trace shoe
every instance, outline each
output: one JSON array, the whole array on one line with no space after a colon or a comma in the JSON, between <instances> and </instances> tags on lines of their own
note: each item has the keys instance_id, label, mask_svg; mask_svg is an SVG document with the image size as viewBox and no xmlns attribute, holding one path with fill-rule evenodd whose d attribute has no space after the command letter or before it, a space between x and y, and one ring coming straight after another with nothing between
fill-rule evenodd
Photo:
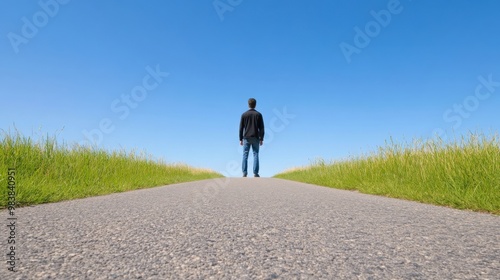
<instances>
[{"instance_id":1,"label":"shoe","mask_svg":"<svg viewBox=\"0 0 500 280\"><path fill-rule=\"evenodd\" d=\"M243 177L247 177L247 174L243 174Z\"/></svg>"},{"instance_id":2,"label":"shoe","mask_svg":"<svg viewBox=\"0 0 500 280\"><path fill-rule=\"evenodd\" d=\"M260 177L259 174L254 174L254 177Z\"/></svg>"}]
</instances>

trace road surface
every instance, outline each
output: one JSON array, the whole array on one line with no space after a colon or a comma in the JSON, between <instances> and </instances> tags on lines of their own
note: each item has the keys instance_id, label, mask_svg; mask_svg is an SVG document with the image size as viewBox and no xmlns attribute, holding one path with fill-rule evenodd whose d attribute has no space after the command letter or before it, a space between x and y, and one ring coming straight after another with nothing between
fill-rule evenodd
<instances>
[{"instance_id":1,"label":"road surface","mask_svg":"<svg viewBox=\"0 0 500 280\"><path fill-rule=\"evenodd\" d=\"M322 187L272 178L225 178L172 185L163 187L17 209L16 255L19 259L15 265L18 272L12 273L5 262L0 272L0 279L500 279L500 216L458 210ZM3 218L7 219L7 210L2 210ZM4 250L8 251L7 242L2 242Z\"/></svg>"}]
</instances>

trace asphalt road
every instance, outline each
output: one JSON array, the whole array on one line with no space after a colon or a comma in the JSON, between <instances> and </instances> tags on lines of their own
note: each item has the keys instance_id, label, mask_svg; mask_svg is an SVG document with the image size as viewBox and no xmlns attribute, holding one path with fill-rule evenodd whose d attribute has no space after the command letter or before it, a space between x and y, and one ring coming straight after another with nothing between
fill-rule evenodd
<instances>
[{"instance_id":1,"label":"asphalt road","mask_svg":"<svg viewBox=\"0 0 500 280\"><path fill-rule=\"evenodd\" d=\"M456 210L400 200L374 196L270 178L233 178L229 179L209 180L17 209L16 240L17 272L13 273L7 270L8 265L4 262L0 274L0 279L500 279L500 217L487 214ZM7 242L3 242L3 250L8 252ZM7 212L3 209L2 215L7 222ZM1 232L7 237L9 233L5 228Z\"/></svg>"}]
</instances>

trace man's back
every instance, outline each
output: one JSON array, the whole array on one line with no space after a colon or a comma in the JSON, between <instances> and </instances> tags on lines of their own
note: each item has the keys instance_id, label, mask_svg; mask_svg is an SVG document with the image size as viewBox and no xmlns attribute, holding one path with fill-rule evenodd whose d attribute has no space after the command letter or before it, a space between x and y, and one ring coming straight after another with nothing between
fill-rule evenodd
<instances>
[{"instance_id":1,"label":"man's back","mask_svg":"<svg viewBox=\"0 0 500 280\"><path fill-rule=\"evenodd\" d=\"M254 109L250 109L242 114L240 124L239 135L240 141L244 139L253 138L258 138L261 142L264 137L264 124L262 114Z\"/></svg>"}]
</instances>

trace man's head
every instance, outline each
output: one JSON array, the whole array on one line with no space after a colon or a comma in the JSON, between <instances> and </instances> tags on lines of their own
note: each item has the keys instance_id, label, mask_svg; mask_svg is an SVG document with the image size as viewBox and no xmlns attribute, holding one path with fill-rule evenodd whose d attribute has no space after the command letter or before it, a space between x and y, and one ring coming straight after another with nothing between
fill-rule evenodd
<instances>
[{"instance_id":1,"label":"man's head","mask_svg":"<svg viewBox=\"0 0 500 280\"><path fill-rule=\"evenodd\" d=\"M257 99L252 98L251 97L248 101L249 108L254 109L255 109L257 101L255 100Z\"/></svg>"}]
</instances>

